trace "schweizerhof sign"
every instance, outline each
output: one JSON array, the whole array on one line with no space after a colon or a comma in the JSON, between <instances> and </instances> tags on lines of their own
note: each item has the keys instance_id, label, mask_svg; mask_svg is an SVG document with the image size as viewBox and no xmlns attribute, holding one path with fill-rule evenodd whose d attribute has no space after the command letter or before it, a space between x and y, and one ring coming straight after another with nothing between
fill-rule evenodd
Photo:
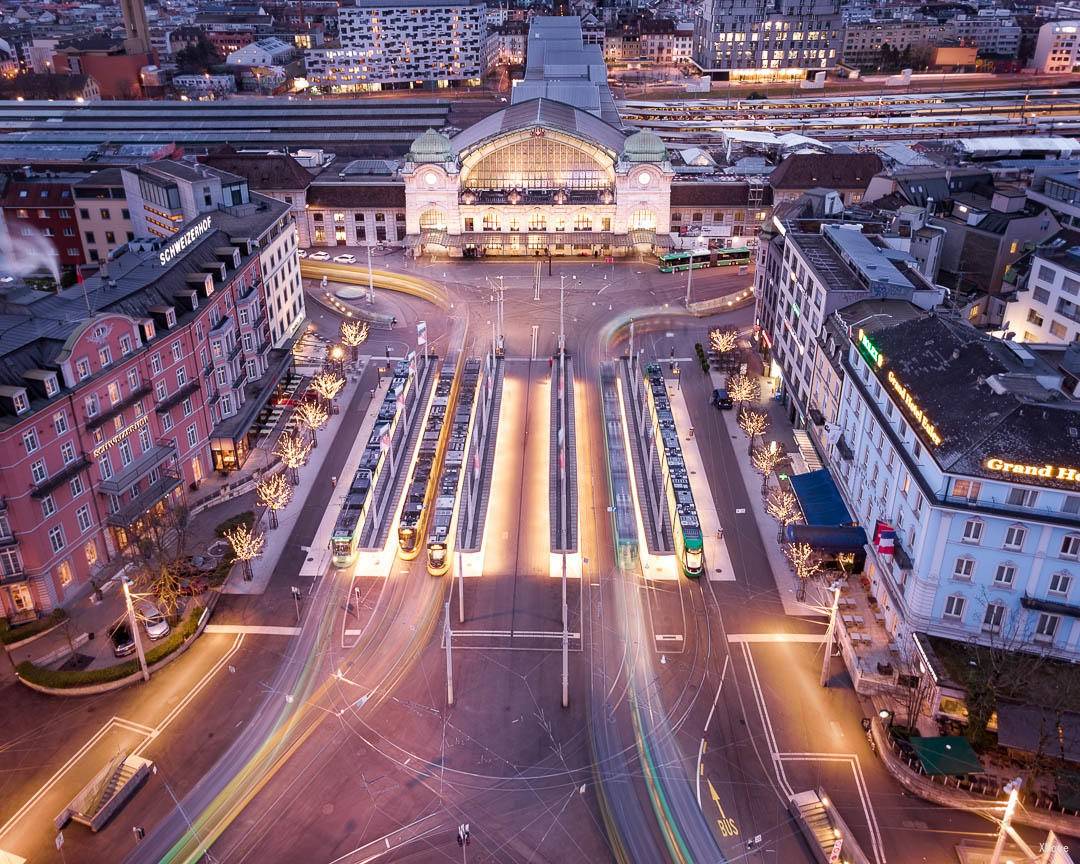
<instances>
[{"instance_id":1,"label":"schweizerhof sign","mask_svg":"<svg viewBox=\"0 0 1080 864\"><path fill-rule=\"evenodd\" d=\"M159 252L159 263L163 266L167 265L178 255L209 231L211 226L211 218L207 216L175 237L166 247Z\"/></svg>"}]
</instances>

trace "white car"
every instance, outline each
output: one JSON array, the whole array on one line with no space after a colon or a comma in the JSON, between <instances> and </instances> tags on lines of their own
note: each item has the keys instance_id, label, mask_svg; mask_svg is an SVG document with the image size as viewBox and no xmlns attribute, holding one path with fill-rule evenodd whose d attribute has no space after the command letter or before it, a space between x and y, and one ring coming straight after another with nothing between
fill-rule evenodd
<instances>
[{"instance_id":1,"label":"white car","mask_svg":"<svg viewBox=\"0 0 1080 864\"><path fill-rule=\"evenodd\" d=\"M355 256L351 254L343 254L333 257L333 262L341 264L355 264L357 260Z\"/></svg>"},{"instance_id":2,"label":"white car","mask_svg":"<svg viewBox=\"0 0 1080 864\"><path fill-rule=\"evenodd\" d=\"M308 253L306 249L298 249L298 257L303 258L308 258Z\"/></svg>"},{"instance_id":3,"label":"white car","mask_svg":"<svg viewBox=\"0 0 1080 864\"><path fill-rule=\"evenodd\" d=\"M310 260L321 261L328 261L330 257L329 253L320 250L312 253L309 253L308 257Z\"/></svg>"},{"instance_id":4,"label":"white car","mask_svg":"<svg viewBox=\"0 0 1080 864\"><path fill-rule=\"evenodd\" d=\"M155 641L169 634L170 627L166 619L153 603L149 601L140 601L137 607L138 616L142 621L145 630L150 639Z\"/></svg>"}]
</instances>

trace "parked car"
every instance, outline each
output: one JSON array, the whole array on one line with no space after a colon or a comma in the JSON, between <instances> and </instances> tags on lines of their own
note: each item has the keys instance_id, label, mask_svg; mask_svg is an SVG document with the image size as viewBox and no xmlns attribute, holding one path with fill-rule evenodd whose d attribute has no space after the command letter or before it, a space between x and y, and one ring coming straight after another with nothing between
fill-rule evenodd
<instances>
[{"instance_id":1,"label":"parked car","mask_svg":"<svg viewBox=\"0 0 1080 864\"><path fill-rule=\"evenodd\" d=\"M357 260L355 256L351 254L342 254L334 257L333 262L341 264L355 264Z\"/></svg>"},{"instance_id":2,"label":"parked car","mask_svg":"<svg viewBox=\"0 0 1080 864\"><path fill-rule=\"evenodd\" d=\"M302 249L298 249L298 256L301 258L306 258L308 257L308 253L306 249L300 248Z\"/></svg>"},{"instance_id":3,"label":"parked car","mask_svg":"<svg viewBox=\"0 0 1080 864\"><path fill-rule=\"evenodd\" d=\"M155 641L169 634L171 628L164 616L152 602L143 600L137 604L137 612L143 623L143 627L150 639Z\"/></svg>"},{"instance_id":4,"label":"parked car","mask_svg":"<svg viewBox=\"0 0 1080 864\"><path fill-rule=\"evenodd\" d=\"M308 258L311 260L320 261L328 261L330 257L329 253L321 250L308 254Z\"/></svg>"},{"instance_id":5,"label":"parked car","mask_svg":"<svg viewBox=\"0 0 1080 864\"><path fill-rule=\"evenodd\" d=\"M711 404L715 406L720 410L733 408L733 401L729 395L727 390L723 388L714 388Z\"/></svg>"},{"instance_id":6,"label":"parked car","mask_svg":"<svg viewBox=\"0 0 1080 864\"><path fill-rule=\"evenodd\" d=\"M116 657L125 657L135 652L136 646L131 629L126 619L121 619L112 626L108 631L108 635L113 647L113 652Z\"/></svg>"}]
</instances>

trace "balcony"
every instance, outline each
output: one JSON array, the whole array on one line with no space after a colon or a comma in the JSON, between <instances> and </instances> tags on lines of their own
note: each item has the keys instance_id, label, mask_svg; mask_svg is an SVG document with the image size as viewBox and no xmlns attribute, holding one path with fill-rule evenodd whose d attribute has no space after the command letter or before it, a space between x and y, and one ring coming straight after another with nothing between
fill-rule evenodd
<instances>
[{"instance_id":1,"label":"balcony","mask_svg":"<svg viewBox=\"0 0 1080 864\"><path fill-rule=\"evenodd\" d=\"M233 389L239 391L245 386L249 379L245 368L233 379L232 386Z\"/></svg>"},{"instance_id":2,"label":"balcony","mask_svg":"<svg viewBox=\"0 0 1080 864\"><path fill-rule=\"evenodd\" d=\"M36 499L41 499L89 467L90 461L84 456L66 466L59 472L34 486L31 491L31 496Z\"/></svg>"},{"instance_id":3,"label":"balcony","mask_svg":"<svg viewBox=\"0 0 1080 864\"><path fill-rule=\"evenodd\" d=\"M150 394L152 390L149 384L144 384L124 399L117 403L108 410L86 419L85 424L86 429L92 430L97 428L119 415L125 410Z\"/></svg>"},{"instance_id":4,"label":"balcony","mask_svg":"<svg viewBox=\"0 0 1080 864\"><path fill-rule=\"evenodd\" d=\"M118 511L106 517L106 523L110 525L127 528L148 512L160 501L181 485L182 481L177 472L170 470L162 471L162 476Z\"/></svg>"},{"instance_id":5,"label":"balcony","mask_svg":"<svg viewBox=\"0 0 1080 864\"><path fill-rule=\"evenodd\" d=\"M26 574L20 562L17 566L5 563L0 570L0 585L12 584L26 581Z\"/></svg>"},{"instance_id":6,"label":"balcony","mask_svg":"<svg viewBox=\"0 0 1080 864\"><path fill-rule=\"evenodd\" d=\"M200 382L196 380L189 382L162 401L155 406L155 412L159 414L163 414L190 396L201 388Z\"/></svg>"},{"instance_id":7,"label":"balcony","mask_svg":"<svg viewBox=\"0 0 1080 864\"><path fill-rule=\"evenodd\" d=\"M120 494L149 473L166 459L175 458L176 454L175 446L171 443L166 444L160 443L144 453L121 471L112 477L97 484L98 491L108 494Z\"/></svg>"}]
</instances>

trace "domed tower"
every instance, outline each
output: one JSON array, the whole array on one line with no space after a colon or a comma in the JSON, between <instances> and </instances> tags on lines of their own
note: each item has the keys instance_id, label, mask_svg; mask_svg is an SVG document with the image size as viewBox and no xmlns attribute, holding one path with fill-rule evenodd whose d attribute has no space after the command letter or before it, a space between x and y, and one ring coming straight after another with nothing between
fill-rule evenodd
<instances>
[{"instance_id":1,"label":"domed tower","mask_svg":"<svg viewBox=\"0 0 1080 864\"><path fill-rule=\"evenodd\" d=\"M429 163L445 163L453 160L453 152L449 138L445 135L433 129L429 128L414 140L406 157L406 161L418 164Z\"/></svg>"},{"instance_id":2,"label":"domed tower","mask_svg":"<svg viewBox=\"0 0 1080 864\"><path fill-rule=\"evenodd\" d=\"M638 130L625 139L617 170L616 191L618 210L616 221L616 232L626 232L634 246L640 248L653 246L657 234L665 234L670 231L670 187L674 173L668 160L666 146L658 135L648 130Z\"/></svg>"},{"instance_id":3,"label":"domed tower","mask_svg":"<svg viewBox=\"0 0 1080 864\"><path fill-rule=\"evenodd\" d=\"M624 162L635 163L663 163L667 158L666 147L659 136L649 130L641 130L627 137L624 147L622 157Z\"/></svg>"},{"instance_id":4,"label":"domed tower","mask_svg":"<svg viewBox=\"0 0 1080 864\"><path fill-rule=\"evenodd\" d=\"M433 242L433 238L443 242L448 231L457 231L459 219L459 177L456 152L448 136L430 128L413 140L400 172L406 188L406 233L419 238L423 244Z\"/></svg>"}]
</instances>

